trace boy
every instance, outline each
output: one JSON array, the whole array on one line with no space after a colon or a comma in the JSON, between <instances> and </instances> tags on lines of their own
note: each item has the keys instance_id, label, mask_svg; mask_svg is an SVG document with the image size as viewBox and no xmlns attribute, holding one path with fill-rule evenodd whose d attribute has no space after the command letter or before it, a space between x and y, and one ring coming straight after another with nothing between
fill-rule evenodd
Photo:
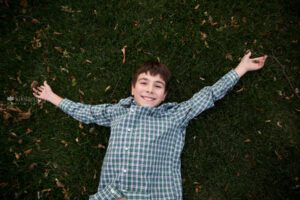
<instances>
[{"instance_id":1,"label":"boy","mask_svg":"<svg viewBox=\"0 0 300 200\"><path fill-rule=\"evenodd\" d=\"M107 151L103 163L100 182L97 193L90 196L91 200L133 199L170 200L178 200L182 199L181 171L181 164L180 157L184 143L185 131L189 121L205 110L213 106L215 101L223 97L227 91L231 89L244 74L249 71L257 70L263 67L267 56L264 56L250 59L251 51L244 56L239 64L235 69L230 71L212 86L203 88L190 99L181 103L168 103L160 104L165 100L170 73L167 67L157 62L152 62L146 63L139 68L133 78L131 88L131 92L132 96L121 100L116 104L87 105L73 102L67 99L63 99L54 93L46 82L41 86L33 89L35 97L48 101L52 103L74 118L85 123L94 123L112 128Z\"/></svg>"}]
</instances>

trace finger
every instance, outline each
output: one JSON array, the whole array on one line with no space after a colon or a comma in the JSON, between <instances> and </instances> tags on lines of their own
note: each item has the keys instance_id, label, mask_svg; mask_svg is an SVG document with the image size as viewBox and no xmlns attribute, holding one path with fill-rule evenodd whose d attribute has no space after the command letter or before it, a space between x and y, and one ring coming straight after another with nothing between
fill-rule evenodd
<instances>
[{"instance_id":1,"label":"finger","mask_svg":"<svg viewBox=\"0 0 300 200\"><path fill-rule=\"evenodd\" d=\"M247 51L244 57L249 58L250 58L252 53L251 53L250 49L249 51Z\"/></svg>"},{"instance_id":2,"label":"finger","mask_svg":"<svg viewBox=\"0 0 300 200\"><path fill-rule=\"evenodd\" d=\"M37 89L41 92L42 92L44 88L43 89L41 86L37 87Z\"/></svg>"},{"instance_id":3,"label":"finger","mask_svg":"<svg viewBox=\"0 0 300 200\"><path fill-rule=\"evenodd\" d=\"M44 86L49 86L46 80L44 82Z\"/></svg>"},{"instance_id":4,"label":"finger","mask_svg":"<svg viewBox=\"0 0 300 200\"><path fill-rule=\"evenodd\" d=\"M251 59L252 62L257 63L264 63L266 58L265 56L261 56L263 57L259 57Z\"/></svg>"},{"instance_id":5,"label":"finger","mask_svg":"<svg viewBox=\"0 0 300 200\"><path fill-rule=\"evenodd\" d=\"M34 96L39 99L40 98L38 94L34 93L33 94Z\"/></svg>"},{"instance_id":6,"label":"finger","mask_svg":"<svg viewBox=\"0 0 300 200\"><path fill-rule=\"evenodd\" d=\"M37 94L41 92L36 88L32 88L35 94L36 93Z\"/></svg>"}]
</instances>

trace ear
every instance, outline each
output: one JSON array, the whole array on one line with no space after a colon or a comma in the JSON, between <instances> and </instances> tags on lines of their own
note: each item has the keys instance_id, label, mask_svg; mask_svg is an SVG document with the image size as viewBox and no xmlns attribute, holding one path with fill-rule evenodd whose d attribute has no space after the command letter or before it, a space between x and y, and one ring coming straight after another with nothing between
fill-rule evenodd
<instances>
[{"instance_id":1,"label":"ear","mask_svg":"<svg viewBox=\"0 0 300 200\"><path fill-rule=\"evenodd\" d=\"M131 95L134 96L135 90L135 88L133 84L131 86Z\"/></svg>"},{"instance_id":2,"label":"ear","mask_svg":"<svg viewBox=\"0 0 300 200\"><path fill-rule=\"evenodd\" d=\"M165 91L163 99L164 102L166 98L168 93L169 92Z\"/></svg>"}]
</instances>

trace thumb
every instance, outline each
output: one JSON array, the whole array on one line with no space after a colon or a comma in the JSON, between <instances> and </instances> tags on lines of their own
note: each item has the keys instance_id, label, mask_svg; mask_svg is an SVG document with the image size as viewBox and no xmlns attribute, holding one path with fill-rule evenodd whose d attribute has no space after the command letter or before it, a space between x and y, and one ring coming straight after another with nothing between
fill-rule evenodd
<instances>
[{"instance_id":1,"label":"thumb","mask_svg":"<svg viewBox=\"0 0 300 200\"><path fill-rule=\"evenodd\" d=\"M246 53L245 58L250 58L252 53L251 52L250 50Z\"/></svg>"},{"instance_id":2,"label":"thumb","mask_svg":"<svg viewBox=\"0 0 300 200\"><path fill-rule=\"evenodd\" d=\"M44 86L49 86L47 83L46 79L44 82Z\"/></svg>"}]
</instances>

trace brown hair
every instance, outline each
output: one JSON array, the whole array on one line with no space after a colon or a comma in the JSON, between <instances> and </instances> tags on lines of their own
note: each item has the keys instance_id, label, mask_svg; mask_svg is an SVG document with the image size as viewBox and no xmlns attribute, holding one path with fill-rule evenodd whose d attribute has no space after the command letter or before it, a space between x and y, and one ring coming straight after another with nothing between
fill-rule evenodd
<instances>
[{"instance_id":1,"label":"brown hair","mask_svg":"<svg viewBox=\"0 0 300 200\"><path fill-rule=\"evenodd\" d=\"M171 75L171 73L169 69L163 64L157 61L148 61L138 67L136 71L133 75L131 84L133 85L131 86L135 86L138 76L143 73L150 73L150 75L155 76L158 74L164 81L166 85L165 90L166 93L168 89L168 85Z\"/></svg>"}]
</instances>

